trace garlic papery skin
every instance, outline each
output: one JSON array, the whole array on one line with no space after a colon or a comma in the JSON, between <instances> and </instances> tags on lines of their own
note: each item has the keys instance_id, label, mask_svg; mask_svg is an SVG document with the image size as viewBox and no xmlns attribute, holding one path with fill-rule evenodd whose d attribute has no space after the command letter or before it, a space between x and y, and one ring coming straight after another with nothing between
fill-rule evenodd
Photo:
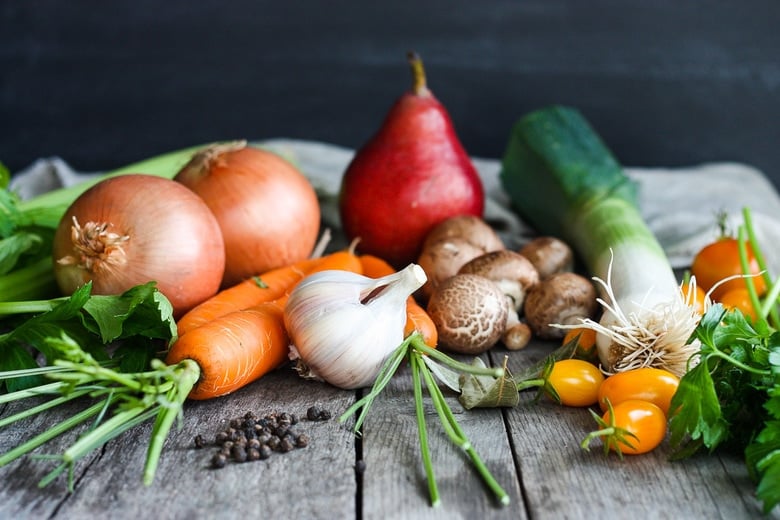
<instances>
[{"instance_id":1,"label":"garlic papery skin","mask_svg":"<svg viewBox=\"0 0 780 520\"><path fill-rule=\"evenodd\" d=\"M424 271L418 264L411 264L402 270L387 276L375 279L346 271L330 270L311 275L301 281L291 293L284 312L284 320L291 342L291 359L299 358L298 369L302 375L322 380L343 389L363 388L372 384L386 359L403 342L407 298L423 285L427 279Z\"/></svg>"}]
</instances>

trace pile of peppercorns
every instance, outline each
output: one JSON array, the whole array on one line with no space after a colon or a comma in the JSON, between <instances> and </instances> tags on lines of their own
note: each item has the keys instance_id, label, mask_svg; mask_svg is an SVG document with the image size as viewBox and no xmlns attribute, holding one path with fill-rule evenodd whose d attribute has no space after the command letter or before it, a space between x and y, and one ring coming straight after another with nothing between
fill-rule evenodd
<instances>
[{"instance_id":1,"label":"pile of peppercorns","mask_svg":"<svg viewBox=\"0 0 780 520\"><path fill-rule=\"evenodd\" d=\"M272 412L260 417L252 412L247 412L243 417L230 420L226 429L217 433L211 444L200 434L195 437L194 444L196 448L203 448L212 445L219 449L211 459L211 468L222 468L229 462L244 462L268 459L273 453L285 453L308 446L310 439L306 433L299 433L292 427L299 423L298 417L294 414L286 412ZM331 418L331 413L314 405L306 411L306 420L311 421L325 421Z\"/></svg>"}]
</instances>

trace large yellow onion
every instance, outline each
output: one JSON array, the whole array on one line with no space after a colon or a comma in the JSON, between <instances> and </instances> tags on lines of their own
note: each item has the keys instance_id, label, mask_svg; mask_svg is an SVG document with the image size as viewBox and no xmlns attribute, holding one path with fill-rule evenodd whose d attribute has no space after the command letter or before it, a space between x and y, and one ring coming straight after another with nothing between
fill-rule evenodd
<instances>
[{"instance_id":1,"label":"large yellow onion","mask_svg":"<svg viewBox=\"0 0 780 520\"><path fill-rule=\"evenodd\" d=\"M55 234L53 249L55 277L62 292L69 295L88 281L92 281L94 294L119 294L136 285L155 280L159 289L170 301L177 317L217 292L223 275L225 262L223 237L216 219L203 201L189 189L172 180L143 174L130 174L103 180L79 196L65 213Z\"/></svg>"},{"instance_id":2,"label":"large yellow onion","mask_svg":"<svg viewBox=\"0 0 780 520\"><path fill-rule=\"evenodd\" d=\"M244 141L212 145L197 153L175 178L202 198L217 218L225 240L226 262L223 286L229 286L270 269L293 263L310 255L316 242L320 224L320 207L315 190L306 177L288 161L274 153L246 145Z\"/></svg>"}]
</instances>

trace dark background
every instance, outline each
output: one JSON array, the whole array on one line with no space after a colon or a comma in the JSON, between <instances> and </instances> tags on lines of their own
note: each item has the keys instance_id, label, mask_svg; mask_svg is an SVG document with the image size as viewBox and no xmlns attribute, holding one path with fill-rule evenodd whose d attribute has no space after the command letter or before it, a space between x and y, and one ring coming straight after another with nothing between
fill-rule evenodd
<instances>
[{"instance_id":1,"label":"dark background","mask_svg":"<svg viewBox=\"0 0 780 520\"><path fill-rule=\"evenodd\" d=\"M762 169L780 186L780 4L779 0L564 0L313 1L138 0L126 1L0 0L0 159L14 172L40 157L59 155L81 171L109 169L177 148L223 139L287 137L317 140L353 147L361 145L380 123L391 103L410 85L405 51L415 48L425 61L430 87L450 111L463 144L473 156L501 157L512 123L524 113L550 103L570 103L585 114L624 164L635 166L673 166L720 160L743 161Z\"/></svg>"}]
</instances>

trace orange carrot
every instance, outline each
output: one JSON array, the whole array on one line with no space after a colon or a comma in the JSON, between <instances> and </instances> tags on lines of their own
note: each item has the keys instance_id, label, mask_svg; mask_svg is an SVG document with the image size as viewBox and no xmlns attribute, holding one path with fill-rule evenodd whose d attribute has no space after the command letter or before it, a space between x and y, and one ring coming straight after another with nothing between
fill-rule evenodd
<instances>
[{"instance_id":1,"label":"orange carrot","mask_svg":"<svg viewBox=\"0 0 780 520\"><path fill-rule=\"evenodd\" d=\"M407 303L407 319L404 331L405 337L415 331L420 332L426 345L433 347L437 347L438 337L438 333L434 323L424 308L417 303L413 296L409 296ZM382 277L397 271L387 262L383 259L373 255L364 254L359 256L362 266L364 275L373 278Z\"/></svg>"},{"instance_id":2,"label":"orange carrot","mask_svg":"<svg viewBox=\"0 0 780 520\"><path fill-rule=\"evenodd\" d=\"M306 276L315 272L331 269L340 269L360 272L362 268L358 258L351 249L338 251L321 257L303 260L290 265L277 268L243 281L229 288L223 290L186 313L177 323L178 333L181 336L202 325L231 312L256 306L262 303L275 300L287 293Z\"/></svg>"},{"instance_id":3,"label":"orange carrot","mask_svg":"<svg viewBox=\"0 0 780 520\"><path fill-rule=\"evenodd\" d=\"M191 330L172 345L165 360L166 364L173 365L187 358L196 362L201 371L200 377L188 397L195 400L202 400L226 395L254 381L287 361L289 340L283 321L283 310L287 297L283 297L279 300L262 303L248 309L231 312Z\"/></svg>"},{"instance_id":4,"label":"orange carrot","mask_svg":"<svg viewBox=\"0 0 780 520\"><path fill-rule=\"evenodd\" d=\"M226 312L219 316L214 317L180 335L170 348L165 361L169 366L190 358L201 368L201 376L188 397L194 400L204 400L228 394L254 381L282 364L288 359L289 339L283 320L284 308L292 290L302 278L319 271L335 269L362 273L362 264L351 248L321 257L319 262L312 264L298 280L294 279L287 287L275 290L278 297L270 301L262 301L255 305ZM229 308L228 299L220 308Z\"/></svg>"}]
</instances>

